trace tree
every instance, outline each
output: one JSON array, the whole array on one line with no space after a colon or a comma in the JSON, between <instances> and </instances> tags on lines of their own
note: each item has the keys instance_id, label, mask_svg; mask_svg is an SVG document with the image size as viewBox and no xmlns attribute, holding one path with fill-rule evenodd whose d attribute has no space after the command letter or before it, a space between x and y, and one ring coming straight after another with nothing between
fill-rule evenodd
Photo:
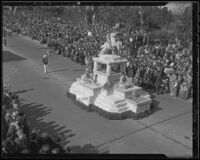
<instances>
[{"instance_id":1,"label":"tree","mask_svg":"<svg viewBox=\"0 0 200 160\"><path fill-rule=\"evenodd\" d=\"M175 21L174 23L175 23L174 33L176 36L177 37L183 41L190 40L192 39L192 6L187 6L189 7L186 7L183 11L178 14L177 13L174 17Z\"/></svg>"},{"instance_id":2,"label":"tree","mask_svg":"<svg viewBox=\"0 0 200 160\"><path fill-rule=\"evenodd\" d=\"M183 31L182 31L186 36L187 38L191 39L192 37L192 6L188 6L185 10L183 14L182 19Z\"/></svg>"}]
</instances>

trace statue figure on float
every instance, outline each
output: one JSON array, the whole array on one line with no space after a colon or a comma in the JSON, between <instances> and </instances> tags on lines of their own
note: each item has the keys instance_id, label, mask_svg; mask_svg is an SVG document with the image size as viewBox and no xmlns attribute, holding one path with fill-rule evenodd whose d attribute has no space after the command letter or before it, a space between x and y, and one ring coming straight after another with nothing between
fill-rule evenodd
<instances>
[{"instance_id":1,"label":"statue figure on float","mask_svg":"<svg viewBox=\"0 0 200 160\"><path fill-rule=\"evenodd\" d=\"M115 24L117 25L112 29L116 30L112 32L107 34L106 37L106 41L101 47L100 55L108 54L112 54L112 49L116 47L118 52L122 46L122 42L121 41L116 39L118 33L117 30L119 28L119 24Z\"/></svg>"}]
</instances>

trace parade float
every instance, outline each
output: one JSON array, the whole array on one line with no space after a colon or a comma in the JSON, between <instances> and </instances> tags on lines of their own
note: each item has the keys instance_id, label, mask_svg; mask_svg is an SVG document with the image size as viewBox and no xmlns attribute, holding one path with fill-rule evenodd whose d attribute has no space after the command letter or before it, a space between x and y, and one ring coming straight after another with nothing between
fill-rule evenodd
<instances>
[{"instance_id":1,"label":"parade float","mask_svg":"<svg viewBox=\"0 0 200 160\"><path fill-rule=\"evenodd\" d=\"M138 119L147 115L150 113L152 101L150 95L141 88L141 87L133 85L131 81L126 78L124 72L125 74L126 66L128 61L117 55L113 54L108 54L109 48L113 48L114 44L121 44L119 43L115 43L115 40L112 40L114 34L110 34L108 39L106 43L102 45L102 49L98 57L93 58L93 73L87 67L85 74L78 78L72 84L67 94L67 96L71 98L80 106L89 111L93 111L98 113L109 119L124 119L132 117L134 119ZM118 48L121 46L115 46Z\"/></svg>"}]
</instances>

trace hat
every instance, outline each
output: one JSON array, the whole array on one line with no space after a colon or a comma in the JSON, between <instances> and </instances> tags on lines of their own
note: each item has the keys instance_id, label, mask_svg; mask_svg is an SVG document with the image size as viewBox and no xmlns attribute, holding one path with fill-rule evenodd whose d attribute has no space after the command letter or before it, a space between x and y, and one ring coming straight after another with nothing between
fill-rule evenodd
<instances>
[{"instance_id":1,"label":"hat","mask_svg":"<svg viewBox=\"0 0 200 160\"><path fill-rule=\"evenodd\" d=\"M40 148L40 153L45 153L49 151L50 150L50 146L48 145L43 145L41 149Z\"/></svg>"},{"instance_id":2,"label":"hat","mask_svg":"<svg viewBox=\"0 0 200 160\"><path fill-rule=\"evenodd\" d=\"M21 143L21 139L18 137L16 138L14 139L16 140L14 140L16 144L20 145L19 144Z\"/></svg>"},{"instance_id":3,"label":"hat","mask_svg":"<svg viewBox=\"0 0 200 160\"><path fill-rule=\"evenodd\" d=\"M58 154L60 151L60 149L58 148L53 148L52 151L53 154Z\"/></svg>"},{"instance_id":4,"label":"hat","mask_svg":"<svg viewBox=\"0 0 200 160\"><path fill-rule=\"evenodd\" d=\"M22 122L23 121L23 117L21 116L17 116L16 119L17 122Z\"/></svg>"},{"instance_id":5,"label":"hat","mask_svg":"<svg viewBox=\"0 0 200 160\"><path fill-rule=\"evenodd\" d=\"M13 96L12 102L13 104L17 104L17 101L16 96Z\"/></svg>"},{"instance_id":6,"label":"hat","mask_svg":"<svg viewBox=\"0 0 200 160\"><path fill-rule=\"evenodd\" d=\"M32 133L39 133L40 131L40 129L36 127L36 129L35 127L32 131Z\"/></svg>"},{"instance_id":7,"label":"hat","mask_svg":"<svg viewBox=\"0 0 200 160\"><path fill-rule=\"evenodd\" d=\"M30 135L30 139L33 140L37 139L37 134L35 133L31 133Z\"/></svg>"},{"instance_id":8,"label":"hat","mask_svg":"<svg viewBox=\"0 0 200 160\"><path fill-rule=\"evenodd\" d=\"M53 138L55 138L55 142L60 142L61 141L61 137L57 135Z\"/></svg>"},{"instance_id":9,"label":"hat","mask_svg":"<svg viewBox=\"0 0 200 160\"><path fill-rule=\"evenodd\" d=\"M28 149L23 149L21 152L21 154L30 154L30 150Z\"/></svg>"},{"instance_id":10,"label":"hat","mask_svg":"<svg viewBox=\"0 0 200 160\"><path fill-rule=\"evenodd\" d=\"M45 132L43 133L42 134L43 139L44 138L48 136L48 134L49 133Z\"/></svg>"},{"instance_id":11,"label":"hat","mask_svg":"<svg viewBox=\"0 0 200 160\"><path fill-rule=\"evenodd\" d=\"M7 112L5 116L10 117L11 115L11 113Z\"/></svg>"},{"instance_id":12,"label":"hat","mask_svg":"<svg viewBox=\"0 0 200 160\"><path fill-rule=\"evenodd\" d=\"M9 134L15 132L16 128L15 125L10 125L7 133Z\"/></svg>"},{"instance_id":13,"label":"hat","mask_svg":"<svg viewBox=\"0 0 200 160\"><path fill-rule=\"evenodd\" d=\"M12 115L11 115L13 119L15 119L17 115L16 111L15 113L14 111Z\"/></svg>"}]
</instances>

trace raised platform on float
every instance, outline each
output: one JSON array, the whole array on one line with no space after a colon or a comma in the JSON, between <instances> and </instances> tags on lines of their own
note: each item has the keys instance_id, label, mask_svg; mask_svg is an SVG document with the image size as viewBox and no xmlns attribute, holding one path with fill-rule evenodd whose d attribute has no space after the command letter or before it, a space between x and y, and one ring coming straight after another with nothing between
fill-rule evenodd
<instances>
[{"instance_id":1,"label":"raised platform on float","mask_svg":"<svg viewBox=\"0 0 200 160\"><path fill-rule=\"evenodd\" d=\"M121 113L113 112L109 112L100 108L97 106L93 104L91 104L88 106L81 102L77 100L76 101L76 97L75 95L70 93L71 92L67 92L67 97L69 97L73 102L77 104L77 106L84 110L88 111L89 112L94 112L98 114L99 115L111 120L123 120L129 118L134 119L132 120L137 120L148 116L150 115L152 110L152 105L150 109L150 110L144 112L138 113L137 114L129 110Z\"/></svg>"},{"instance_id":2,"label":"raised platform on float","mask_svg":"<svg viewBox=\"0 0 200 160\"><path fill-rule=\"evenodd\" d=\"M94 104L94 101L98 94L99 94L102 87L102 85L92 84L85 82L84 84L81 79L77 79L77 81L73 83L69 91L71 93L75 95L76 95L76 99L89 106L90 104Z\"/></svg>"},{"instance_id":3,"label":"raised platform on float","mask_svg":"<svg viewBox=\"0 0 200 160\"><path fill-rule=\"evenodd\" d=\"M68 94L75 99L76 103L80 103L82 107L83 106L89 110L97 111L101 113L107 117L111 117L115 119L120 119L123 117L128 117L131 115L138 117L137 115L146 114L144 113L149 112L151 102L150 95L142 93L142 88L134 85L128 81L124 81L121 73L125 72L127 60L120 57L116 55L101 55L97 58L93 58L94 62L94 69L92 75L87 68L85 74L81 76L81 79L79 78L72 84Z\"/></svg>"}]
</instances>

